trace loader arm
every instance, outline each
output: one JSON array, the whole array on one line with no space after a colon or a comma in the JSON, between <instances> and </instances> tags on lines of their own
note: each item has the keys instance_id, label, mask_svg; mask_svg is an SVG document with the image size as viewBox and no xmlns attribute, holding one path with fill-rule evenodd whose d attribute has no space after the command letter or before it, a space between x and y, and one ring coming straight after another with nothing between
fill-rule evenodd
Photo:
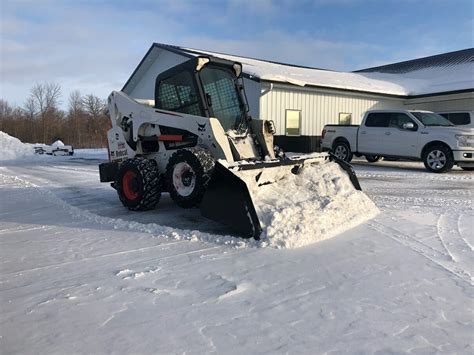
<instances>
[{"instance_id":1,"label":"loader arm","mask_svg":"<svg viewBox=\"0 0 474 355\"><path fill-rule=\"evenodd\" d=\"M209 150L216 159L224 159L228 161L233 161L232 153L226 135L217 119L198 116L182 113L173 112L159 109L144 105L139 103L122 92L113 91L108 98L109 113L112 124L113 137L109 137L109 146L111 146L110 138L113 140L118 133L125 132L129 133L129 139L124 139L133 151L132 155L145 153L133 147L138 141L140 137L155 137L159 140L163 133L163 128L170 128L183 131L188 132L196 136L199 145ZM129 159L134 156L128 156Z\"/></svg>"}]
</instances>

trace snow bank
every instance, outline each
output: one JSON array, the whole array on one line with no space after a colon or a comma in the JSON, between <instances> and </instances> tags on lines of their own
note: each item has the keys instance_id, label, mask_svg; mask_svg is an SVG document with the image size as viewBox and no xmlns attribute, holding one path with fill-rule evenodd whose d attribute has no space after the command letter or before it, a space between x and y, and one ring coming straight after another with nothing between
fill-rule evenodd
<instances>
[{"instance_id":1,"label":"snow bank","mask_svg":"<svg viewBox=\"0 0 474 355\"><path fill-rule=\"evenodd\" d=\"M0 132L0 161L11 160L32 156L34 155L34 150L32 145L23 143L18 139L7 134L1 131Z\"/></svg>"},{"instance_id":2,"label":"snow bank","mask_svg":"<svg viewBox=\"0 0 474 355\"><path fill-rule=\"evenodd\" d=\"M379 211L375 205L363 192L355 190L347 174L336 163L326 162L319 165L303 168L299 175L290 174L277 183L252 188L252 194L254 202L263 230L262 241L272 247L281 248L294 248L331 238L362 223L376 216Z\"/></svg>"}]
</instances>

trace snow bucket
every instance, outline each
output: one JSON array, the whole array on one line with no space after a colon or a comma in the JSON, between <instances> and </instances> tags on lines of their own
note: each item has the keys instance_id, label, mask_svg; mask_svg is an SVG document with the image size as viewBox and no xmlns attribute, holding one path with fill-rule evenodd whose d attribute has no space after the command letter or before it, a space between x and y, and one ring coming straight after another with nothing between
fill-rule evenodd
<instances>
[{"instance_id":1,"label":"snow bucket","mask_svg":"<svg viewBox=\"0 0 474 355\"><path fill-rule=\"evenodd\" d=\"M295 158L275 161L248 163L231 166L224 161L217 161L206 192L201 203L201 212L203 216L228 226L237 234L242 237L259 239L262 232L262 227L255 203L255 193L260 187L272 184L285 184L285 178L291 174L298 175L305 166L315 167L319 164L326 163L328 159L338 164L347 174L355 190L361 190L359 182L351 165L330 154L321 154L301 159L297 157ZM291 194L292 190L287 192ZM312 190L307 192L311 194Z\"/></svg>"}]
</instances>

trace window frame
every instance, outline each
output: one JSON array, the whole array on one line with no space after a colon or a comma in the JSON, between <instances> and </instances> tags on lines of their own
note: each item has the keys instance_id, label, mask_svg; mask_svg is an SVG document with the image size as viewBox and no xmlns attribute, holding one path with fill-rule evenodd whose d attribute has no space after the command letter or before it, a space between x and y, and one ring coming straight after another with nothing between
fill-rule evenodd
<instances>
[{"instance_id":1,"label":"window frame","mask_svg":"<svg viewBox=\"0 0 474 355\"><path fill-rule=\"evenodd\" d=\"M346 112L339 112L338 117L338 124L341 125L351 125L352 123L352 113ZM349 122L348 124L344 123L345 124L341 124L341 115L349 115L350 117Z\"/></svg>"},{"instance_id":2,"label":"window frame","mask_svg":"<svg viewBox=\"0 0 474 355\"><path fill-rule=\"evenodd\" d=\"M298 109L285 109L285 136L296 137L297 137L301 136L301 132L302 114L302 110ZM288 134L288 113L289 111L298 112L299 116L298 123L298 134Z\"/></svg>"}]
</instances>

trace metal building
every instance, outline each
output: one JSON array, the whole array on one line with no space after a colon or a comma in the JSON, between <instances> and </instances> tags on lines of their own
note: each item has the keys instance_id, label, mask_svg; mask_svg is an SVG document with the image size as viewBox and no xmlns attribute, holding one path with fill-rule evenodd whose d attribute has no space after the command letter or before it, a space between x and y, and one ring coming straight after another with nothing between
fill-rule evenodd
<instances>
[{"instance_id":1,"label":"metal building","mask_svg":"<svg viewBox=\"0 0 474 355\"><path fill-rule=\"evenodd\" d=\"M153 99L156 75L192 57L203 55L210 55L243 63L244 83L252 116L274 120L277 131L275 138L276 143L288 151L296 151L305 152L318 150L321 132L324 125L329 123L358 124L366 110L399 108L422 109L434 111L467 110L474 111L474 48L351 72L340 72L287 64L219 53L154 43L146 54L122 89L129 96L139 99Z\"/></svg>"}]
</instances>

